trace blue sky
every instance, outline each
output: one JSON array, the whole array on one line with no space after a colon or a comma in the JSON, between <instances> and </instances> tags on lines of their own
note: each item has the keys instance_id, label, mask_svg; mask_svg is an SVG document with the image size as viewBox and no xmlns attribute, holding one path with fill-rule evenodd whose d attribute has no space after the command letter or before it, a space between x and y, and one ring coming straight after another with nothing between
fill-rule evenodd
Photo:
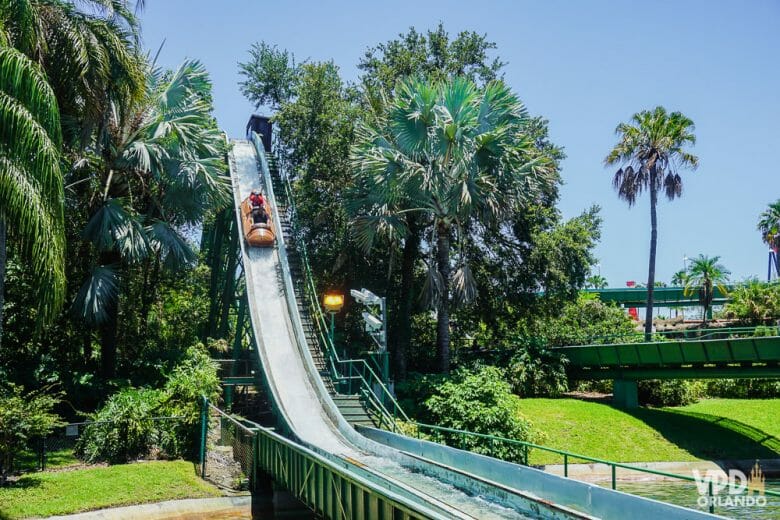
<instances>
[{"instance_id":1,"label":"blue sky","mask_svg":"<svg viewBox=\"0 0 780 520\"><path fill-rule=\"evenodd\" d=\"M452 35L464 29L485 33L498 44L497 54L507 63L505 78L533 113L549 118L552 141L564 147L567 154L561 173L565 182L559 206L566 217L573 217L594 203L602 206L602 240L595 251L611 287L624 286L626 280L646 280L649 245L649 203L645 197L632 209L618 199L611 185L611 171L603 169L602 160L615 141L614 127L637 111L659 105L682 112L695 121L700 169L684 173L684 198L660 204L657 279L666 281L683 265L683 255L719 255L736 280L766 274L767 251L755 229L757 217L767 203L780 198L778 156L780 149L780 4L779 0L711 1L504 1L462 2L458 1L328 2L160 0L148 2L143 17L144 44L153 52L166 40L158 63L174 68L185 57L199 58L212 73L217 120L230 136L240 136L252 107L239 93L237 63L246 59L250 43L261 40L289 49L300 59L335 60L347 80L358 79L357 63L367 47L389 39L413 26L422 31L442 21Z\"/></svg>"}]
</instances>

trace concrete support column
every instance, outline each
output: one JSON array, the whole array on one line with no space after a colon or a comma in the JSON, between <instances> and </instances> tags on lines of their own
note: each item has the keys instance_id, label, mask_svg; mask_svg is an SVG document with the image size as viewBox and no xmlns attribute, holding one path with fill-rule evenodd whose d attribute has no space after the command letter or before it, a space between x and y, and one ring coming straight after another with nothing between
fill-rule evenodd
<instances>
[{"instance_id":1,"label":"concrete support column","mask_svg":"<svg viewBox=\"0 0 780 520\"><path fill-rule=\"evenodd\" d=\"M613 382L613 403L617 406L623 408L636 408L639 406L638 401L638 392L637 381L631 380L615 379Z\"/></svg>"}]
</instances>

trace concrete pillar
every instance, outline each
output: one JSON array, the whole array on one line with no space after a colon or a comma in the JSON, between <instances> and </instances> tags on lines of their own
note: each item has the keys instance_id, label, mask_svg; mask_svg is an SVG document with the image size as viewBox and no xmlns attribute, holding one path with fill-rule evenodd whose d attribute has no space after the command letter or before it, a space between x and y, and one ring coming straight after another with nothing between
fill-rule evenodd
<instances>
[{"instance_id":1,"label":"concrete pillar","mask_svg":"<svg viewBox=\"0 0 780 520\"><path fill-rule=\"evenodd\" d=\"M638 392L637 381L631 380L615 379L613 382L613 402L617 407L626 408L636 408L639 406L638 399Z\"/></svg>"}]
</instances>

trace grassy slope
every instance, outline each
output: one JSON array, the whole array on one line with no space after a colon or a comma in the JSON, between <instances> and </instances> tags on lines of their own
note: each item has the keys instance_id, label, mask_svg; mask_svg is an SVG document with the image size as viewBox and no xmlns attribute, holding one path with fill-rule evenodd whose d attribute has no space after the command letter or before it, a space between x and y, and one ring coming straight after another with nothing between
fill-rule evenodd
<instances>
[{"instance_id":1,"label":"grassy slope","mask_svg":"<svg viewBox=\"0 0 780 520\"><path fill-rule=\"evenodd\" d=\"M682 408L619 410L605 404L569 399L523 399L522 411L545 436L542 443L547 446L604 459L623 462L707 460L733 458L780 458L780 400L741 400L715 399ZM531 464L562 463L561 456L534 450L531 455Z\"/></svg>"},{"instance_id":2,"label":"grassy slope","mask_svg":"<svg viewBox=\"0 0 780 520\"><path fill-rule=\"evenodd\" d=\"M218 490L198 478L192 463L184 461L156 461L68 471L35 473L21 478L13 487L0 489L0 519L22 518L34 516L46 516L71 513L108 507L174 499L219 496Z\"/></svg>"}]
</instances>

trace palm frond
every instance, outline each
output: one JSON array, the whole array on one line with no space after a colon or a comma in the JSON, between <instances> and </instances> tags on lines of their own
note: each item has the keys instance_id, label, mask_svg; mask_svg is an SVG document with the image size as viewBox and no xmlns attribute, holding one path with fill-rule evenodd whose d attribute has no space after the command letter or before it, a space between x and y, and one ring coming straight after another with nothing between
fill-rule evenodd
<instances>
[{"instance_id":1,"label":"palm frond","mask_svg":"<svg viewBox=\"0 0 780 520\"><path fill-rule=\"evenodd\" d=\"M114 265L101 265L94 268L87 279L80 288L71 306L70 312L74 315L90 325L100 325L107 322L111 317L111 309L115 306L119 293L118 268Z\"/></svg>"}]
</instances>

